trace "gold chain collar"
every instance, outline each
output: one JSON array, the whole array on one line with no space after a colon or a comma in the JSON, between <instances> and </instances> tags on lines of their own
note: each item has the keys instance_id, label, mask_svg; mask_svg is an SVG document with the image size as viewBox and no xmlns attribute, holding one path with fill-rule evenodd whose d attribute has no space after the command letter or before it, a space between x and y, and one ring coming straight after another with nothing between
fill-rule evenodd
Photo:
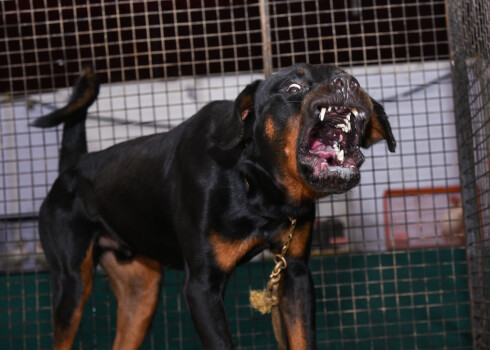
<instances>
[{"instance_id":1,"label":"gold chain collar","mask_svg":"<svg viewBox=\"0 0 490 350\"><path fill-rule=\"evenodd\" d=\"M289 233L287 239L282 248L281 253L274 256L275 265L269 277L269 280L265 289L261 291L253 290L250 293L250 300L252 307L263 314L271 312L273 306L278 305L279 301L278 290L279 292L279 286L282 276L282 271L287 268L287 264L285 256L289 248L296 226L296 219L288 217L290 224Z\"/></svg>"}]
</instances>

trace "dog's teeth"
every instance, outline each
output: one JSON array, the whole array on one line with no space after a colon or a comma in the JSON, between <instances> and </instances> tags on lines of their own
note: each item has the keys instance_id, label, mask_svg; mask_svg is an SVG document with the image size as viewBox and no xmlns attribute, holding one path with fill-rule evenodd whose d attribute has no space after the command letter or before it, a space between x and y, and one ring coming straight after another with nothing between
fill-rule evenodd
<instances>
[{"instance_id":1,"label":"dog's teeth","mask_svg":"<svg viewBox=\"0 0 490 350\"><path fill-rule=\"evenodd\" d=\"M342 150L338 152L337 155L338 160L343 163L344 159L344 150Z\"/></svg>"},{"instance_id":2,"label":"dog's teeth","mask_svg":"<svg viewBox=\"0 0 490 350\"><path fill-rule=\"evenodd\" d=\"M326 113L326 109L324 106L321 110L320 115L319 117L321 121L323 121Z\"/></svg>"},{"instance_id":3,"label":"dog's teeth","mask_svg":"<svg viewBox=\"0 0 490 350\"><path fill-rule=\"evenodd\" d=\"M354 107L351 111L354 116L357 117L358 117L358 110L355 108Z\"/></svg>"},{"instance_id":4,"label":"dog's teeth","mask_svg":"<svg viewBox=\"0 0 490 350\"><path fill-rule=\"evenodd\" d=\"M333 107L331 106L328 107L328 112L332 112L331 111Z\"/></svg>"},{"instance_id":5,"label":"dog's teeth","mask_svg":"<svg viewBox=\"0 0 490 350\"><path fill-rule=\"evenodd\" d=\"M335 127L342 130L344 133L348 133L351 129L351 125L350 122L347 121L346 124L337 124Z\"/></svg>"}]
</instances>

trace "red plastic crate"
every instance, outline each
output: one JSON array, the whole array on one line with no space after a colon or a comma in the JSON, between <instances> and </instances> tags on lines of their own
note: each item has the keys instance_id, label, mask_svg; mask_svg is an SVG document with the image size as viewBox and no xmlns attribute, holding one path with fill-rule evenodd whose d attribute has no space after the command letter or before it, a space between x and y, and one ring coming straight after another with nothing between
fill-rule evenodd
<instances>
[{"instance_id":1,"label":"red plastic crate","mask_svg":"<svg viewBox=\"0 0 490 350\"><path fill-rule=\"evenodd\" d=\"M461 192L459 187L443 187L439 188L432 188L389 190L384 193L384 210L386 243L387 249L399 249L463 245L465 241L462 206L461 205Z\"/></svg>"}]
</instances>

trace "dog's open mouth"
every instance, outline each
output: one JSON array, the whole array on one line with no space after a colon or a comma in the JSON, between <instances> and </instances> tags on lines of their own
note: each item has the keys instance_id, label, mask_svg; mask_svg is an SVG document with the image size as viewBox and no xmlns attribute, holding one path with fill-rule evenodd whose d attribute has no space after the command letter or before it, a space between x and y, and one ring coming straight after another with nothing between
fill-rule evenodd
<instances>
[{"instance_id":1,"label":"dog's open mouth","mask_svg":"<svg viewBox=\"0 0 490 350\"><path fill-rule=\"evenodd\" d=\"M303 176L314 188L323 192L343 192L356 185L359 180L359 167L362 163L364 158L359 149L361 123L358 109L345 106L317 105L309 112L314 114L307 119L314 120L305 130L305 134L300 142L300 152L298 152L298 160Z\"/></svg>"}]
</instances>

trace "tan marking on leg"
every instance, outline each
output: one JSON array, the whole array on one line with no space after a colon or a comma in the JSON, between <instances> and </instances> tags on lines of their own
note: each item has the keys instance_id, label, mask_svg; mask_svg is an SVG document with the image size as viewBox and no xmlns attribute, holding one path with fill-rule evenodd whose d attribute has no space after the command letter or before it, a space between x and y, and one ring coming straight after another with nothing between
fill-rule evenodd
<instances>
[{"instance_id":1,"label":"tan marking on leg","mask_svg":"<svg viewBox=\"0 0 490 350\"><path fill-rule=\"evenodd\" d=\"M158 302L158 296L160 288L160 281L162 273L160 264L155 261L145 257L139 256L128 262L124 261L118 261L112 252L107 252L101 257L100 261L108 275L112 287L118 301L116 337L113 346L113 350L138 349L145 337L156 307Z\"/></svg>"},{"instance_id":2,"label":"tan marking on leg","mask_svg":"<svg viewBox=\"0 0 490 350\"><path fill-rule=\"evenodd\" d=\"M297 319L293 319L291 320L286 320L289 346L289 350L307 350L306 333L303 324Z\"/></svg>"},{"instance_id":3,"label":"tan marking on leg","mask_svg":"<svg viewBox=\"0 0 490 350\"><path fill-rule=\"evenodd\" d=\"M274 331L275 336L278 343L278 349L301 350L307 350L307 340L306 331L301 320L304 308L302 304L302 300L289 300L283 299L283 284L281 281L280 292L280 303L278 307L275 307L272 314Z\"/></svg>"},{"instance_id":4,"label":"tan marking on leg","mask_svg":"<svg viewBox=\"0 0 490 350\"><path fill-rule=\"evenodd\" d=\"M59 326L55 326L54 333L54 343L53 348L57 350L66 349L71 349L75 337L78 330L84 307L93 287L93 243L89 248L85 257L80 267L80 273L83 284L83 292L78 306L74 311L68 328L64 328Z\"/></svg>"},{"instance_id":5,"label":"tan marking on leg","mask_svg":"<svg viewBox=\"0 0 490 350\"><path fill-rule=\"evenodd\" d=\"M284 329L281 314L279 307L273 307L272 310L272 319L273 329L276 341L278 342L278 350L286 350L288 349L287 340Z\"/></svg>"},{"instance_id":6,"label":"tan marking on leg","mask_svg":"<svg viewBox=\"0 0 490 350\"><path fill-rule=\"evenodd\" d=\"M263 238L250 238L243 240L238 240L230 241L225 239L216 232L212 232L210 236L210 240L214 253L216 261L221 269L226 272L230 272L235 267L239 260L243 258L250 250L264 242Z\"/></svg>"}]
</instances>

